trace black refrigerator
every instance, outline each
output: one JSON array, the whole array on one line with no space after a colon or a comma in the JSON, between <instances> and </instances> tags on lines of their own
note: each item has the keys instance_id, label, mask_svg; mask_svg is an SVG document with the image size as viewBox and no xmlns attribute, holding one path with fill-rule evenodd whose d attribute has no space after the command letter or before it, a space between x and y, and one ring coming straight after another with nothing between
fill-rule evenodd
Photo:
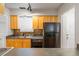
<instances>
[{"instance_id":1,"label":"black refrigerator","mask_svg":"<svg viewBox=\"0 0 79 59\"><path fill-rule=\"evenodd\" d=\"M44 48L59 48L60 46L60 23L44 23Z\"/></svg>"}]
</instances>

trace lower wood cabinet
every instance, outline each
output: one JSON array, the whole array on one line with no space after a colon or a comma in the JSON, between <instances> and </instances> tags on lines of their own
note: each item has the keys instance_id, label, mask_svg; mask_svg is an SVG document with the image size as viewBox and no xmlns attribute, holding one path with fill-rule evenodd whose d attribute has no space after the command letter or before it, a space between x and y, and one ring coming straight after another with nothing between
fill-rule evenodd
<instances>
[{"instance_id":1,"label":"lower wood cabinet","mask_svg":"<svg viewBox=\"0 0 79 59\"><path fill-rule=\"evenodd\" d=\"M31 48L31 40L29 39L24 39L23 42L23 48Z\"/></svg>"},{"instance_id":2,"label":"lower wood cabinet","mask_svg":"<svg viewBox=\"0 0 79 59\"><path fill-rule=\"evenodd\" d=\"M19 48L31 48L31 40L32 39L28 38L23 39L25 38L21 39L11 39L7 38L6 41L6 47L10 47Z\"/></svg>"},{"instance_id":3,"label":"lower wood cabinet","mask_svg":"<svg viewBox=\"0 0 79 59\"><path fill-rule=\"evenodd\" d=\"M6 47L13 47L13 40L11 39L7 39L6 42Z\"/></svg>"},{"instance_id":4,"label":"lower wood cabinet","mask_svg":"<svg viewBox=\"0 0 79 59\"><path fill-rule=\"evenodd\" d=\"M22 40L20 39L15 39L13 45L15 48L22 48Z\"/></svg>"}]
</instances>

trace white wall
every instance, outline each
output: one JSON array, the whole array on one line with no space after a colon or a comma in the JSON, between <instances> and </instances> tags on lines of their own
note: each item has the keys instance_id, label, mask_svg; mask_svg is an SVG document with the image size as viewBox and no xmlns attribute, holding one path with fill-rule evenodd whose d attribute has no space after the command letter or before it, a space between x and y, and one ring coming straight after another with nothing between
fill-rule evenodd
<instances>
[{"instance_id":1,"label":"white wall","mask_svg":"<svg viewBox=\"0 0 79 59\"><path fill-rule=\"evenodd\" d=\"M4 15L6 16L6 20L7 32L6 36L10 35L14 34L13 33L10 28L10 12L8 8L5 8L5 14Z\"/></svg>"},{"instance_id":2,"label":"white wall","mask_svg":"<svg viewBox=\"0 0 79 59\"><path fill-rule=\"evenodd\" d=\"M76 4L75 9L76 7L76 25L75 23L76 27L76 41L79 45L79 4Z\"/></svg>"},{"instance_id":3,"label":"white wall","mask_svg":"<svg viewBox=\"0 0 79 59\"><path fill-rule=\"evenodd\" d=\"M9 13L10 15L9 10L10 9L5 8L4 14L2 15L0 15L0 27L2 24L2 27L0 29L0 35L1 33L0 38L0 47L6 47L6 36L13 34L11 30L10 29L10 18Z\"/></svg>"},{"instance_id":4,"label":"white wall","mask_svg":"<svg viewBox=\"0 0 79 59\"><path fill-rule=\"evenodd\" d=\"M46 10L34 10L36 11L32 11L30 15L58 15L58 14L57 10L48 10L50 11ZM24 10L18 10L12 9L11 11L10 9L10 14L13 15L28 15L30 13L28 11Z\"/></svg>"},{"instance_id":5,"label":"white wall","mask_svg":"<svg viewBox=\"0 0 79 59\"><path fill-rule=\"evenodd\" d=\"M63 25L62 21L61 16L66 12L72 8L75 8L75 4L71 3L67 3L65 4L64 4L61 6L60 7L58 10L59 21L60 19L61 21L61 48L63 45L62 41L63 43L63 27L62 23ZM75 33L75 23L74 25L74 29L73 29ZM74 34L73 34L74 36L76 35ZM75 11L74 14L75 16ZM74 20L75 20L75 19L74 18ZM72 37L73 37L73 36L72 35Z\"/></svg>"}]
</instances>

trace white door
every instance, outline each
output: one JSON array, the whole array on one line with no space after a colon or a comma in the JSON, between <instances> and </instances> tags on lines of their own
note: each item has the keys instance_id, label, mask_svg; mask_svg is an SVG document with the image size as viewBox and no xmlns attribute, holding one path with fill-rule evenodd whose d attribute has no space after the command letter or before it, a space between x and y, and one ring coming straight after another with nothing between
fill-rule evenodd
<instances>
[{"instance_id":1,"label":"white door","mask_svg":"<svg viewBox=\"0 0 79 59\"><path fill-rule=\"evenodd\" d=\"M69 10L64 13L61 17L61 22L62 28L61 26L62 32L61 46L63 48L76 48L76 44L75 35L75 9L73 8Z\"/></svg>"}]
</instances>

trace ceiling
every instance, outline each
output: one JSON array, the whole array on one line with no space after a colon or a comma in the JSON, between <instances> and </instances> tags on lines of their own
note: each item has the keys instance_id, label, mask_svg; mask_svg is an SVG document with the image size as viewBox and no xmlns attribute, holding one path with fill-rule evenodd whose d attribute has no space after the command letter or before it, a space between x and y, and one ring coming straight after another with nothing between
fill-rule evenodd
<instances>
[{"instance_id":1,"label":"ceiling","mask_svg":"<svg viewBox=\"0 0 79 59\"><path fill-rule=\"evenodd\" d=\"M45 9L49 10L52 9L50 10L54 9L58 9L58 7L63 3L31 3L32 10L47 10ZM28 6L28 4L26 3L7 3L5 4L7 8L12 9L19 9L19 7L23 7L27 8Z\"/></svg>"}]
</instances>

